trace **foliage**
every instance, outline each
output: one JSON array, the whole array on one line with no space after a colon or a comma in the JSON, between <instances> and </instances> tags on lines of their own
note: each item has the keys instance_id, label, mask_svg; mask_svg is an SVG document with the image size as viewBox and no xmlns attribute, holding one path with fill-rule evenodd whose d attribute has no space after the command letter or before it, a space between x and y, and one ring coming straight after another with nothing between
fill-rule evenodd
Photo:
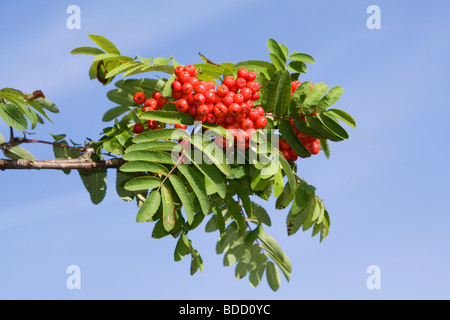
<instances>
[{"instance_id":1,"label":"foliage","mask_svg":"<svg viewBox=\"0 0 450 320\"><path fill-rule=\"evenodd\" d=\"M73 50L72 54L88 54L94 57L88 76L108 86L119 74L126 78L116 81L106 97L115 105L105 112L102 120L112 124L102 130L102 137L97 141L90 141L88 145L96 150L91 159L102 160L104 155L123 158L124 163L116 172L116 192L123 201L135 201L138 207L136 222L153 224L152 237L158 239L169 235L177 239L173 259L178 262L190 254L190 275L203 270L203 260L189 238L189 234L205 222L205 232L218 232L217 254L223 254L223 265L228 266L235 265L235 275L238 280L247 276L251 285L257 287L265 273L270 288L277 291L281 283L280 273L289 281L292 269L291 262L279 245L266 231L271 225L271 215L256 199L267 201L273 197L277 211L289 208L286 220L287 234L291 236L300 230L309 230L322 241L329 234L330 218L323 202L316 193L316 189L297 174L297 163L284 158L276 143L272 144L274 135L261 129L248 150L219 153L211 137L205 134L205 130L226 137L227 131L217 125L196 123L191 115L175 111L170 89L175 68L180 65L173 57L144 58L124 56L112 42L101 36L89 35L98 47L80 47ZM257 72L257 80L261 85L261 96L254 105L263 107L269 121L268 128L277 130L302 158L311 156L310 150L304 147L295 130L320 140L325 155L329 157L328 141L339 142L349 137L340 120L355 129L355 120L345 111L332 107L344 93L341 87L329 88L325 83L317 83L311 89L311 82L305 81L291 94L291 83L307 72L307 63L316 63L310 55L293 51L273 39L268 39L269 61L247 60L236 63L227 62L216 64L202 57L204 61L194 64L199 72L198 79L219 83L228 75L236 75L237 69L244 68ZM52 103L42 97L34 99L14 89L1 89L0 117L12 128L21 131L28 129L27 118L33 128L45 118L50 120L43 109L53 112L59 111ZM100 203L105 196L107 175L105 168L79 172L94 204ZM150 97L154 92L161 92L169 101L162 110L144 112L133 100L135 93L139 91ZM148 130L139 134L133 134L133 123L145 123L150 119L166 124L159 130ZM55 159L72 159L80 156L79 152L54 145ZM55 143L69 146L64 135L54 135ZM154 78L127 78L155 71ZM187 125L189 129L181 130L174 128L174 124ZM4 156L12 158L14 150L10 148ZM241 163L235 162L238 157L246 160ZM0 134L0 144L5 142Z\"/></svg>"}]
</instances>

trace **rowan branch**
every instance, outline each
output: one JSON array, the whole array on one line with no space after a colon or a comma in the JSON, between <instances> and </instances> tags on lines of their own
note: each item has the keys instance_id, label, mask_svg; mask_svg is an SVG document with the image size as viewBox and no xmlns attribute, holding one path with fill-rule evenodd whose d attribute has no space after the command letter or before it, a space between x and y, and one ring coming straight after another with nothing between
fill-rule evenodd
<instances>
[{"instance_id":1,"label":"rowan branch","mask_svg":"<svg viewBox=\"0 0 450 320\"><path fill-rule=\"evenodd\" d=\"M41 170L45 169L56 170L75 169L84 170L90 170L96 168L114 169L118 168L125 163L125 159L117 158L109 160L99 161L95 161L88 159L85 157L79 157L81 158L71 159L43 160L19 159L14 159L10 160L4 159L0 159L0 170L4 171L10 169L34 169Z\"/></svg>"}]
</instances>

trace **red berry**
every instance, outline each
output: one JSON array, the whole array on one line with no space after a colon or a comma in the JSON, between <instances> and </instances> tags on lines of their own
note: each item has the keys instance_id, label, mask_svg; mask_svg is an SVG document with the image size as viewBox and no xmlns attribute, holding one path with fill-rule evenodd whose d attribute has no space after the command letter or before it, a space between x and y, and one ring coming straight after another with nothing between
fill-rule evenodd
<instances>
[{"instance_id":1,"label":"red berry","mask_svg":"<svg viewBox=\"0 0 450 320\"><path fill-rule=\"evenodd\" d=\"M180 99L176 101L175 106L176 110L180 112L187 112L189 107L189 105L186 99Z\"/></svg>"},{"instance_id":2,"label":"red berry","mask_svg":"<svg viewBox=\"0 0 450 320\"><path fill-rule=\"evenodd\" d=\"M247 87L243 87L245 88L242 88L240 92L244 97L244 101L247 101L251 99L253 95L253 93L251 89Z\"/></svg>"},{"instance_id":3,"label":"red berry","mask_svg":"<svg viewBox=\"0 0 450 320\"><path fill-rule=\"evenodd\" d=\"M296 80L292 82L291 85L291 91L294 92L295 92L296 89L300 86L302 82L297 80Z\"/></svg>"},{"instance_id":4,"label":"red berry","mask_svg":"<svg viewBox=\"0 0 450 320\"><path fill-rule=\"evenodd\" d=\"M260 83L255 81L251 81L246 83L246 87L251 89L253 94L254 93L255 93L259 91L260 89Z\"/></svg>"},{"instance_id":5,"label":"red berry","mask_svg":"<svg viewBox=\"0 0 450 320\"><path fill-rule=\"evenodd\" d=\"M211 124L212 124L216 123L217 117L213 114L215 113L209 113L206 117L206 122L207 122Z\"/></svg>"},{"instance_id":6,"label":"red berry","mask_svg":"<svg viewBox=\"0 0 450 320\"><path fill-rule=\"evenodd\" d=\"M182 83L178 81L173 81L171 85L172 92L180 92L182 89Z\"/></svg>"},{"instance_id":7,"label":"red berry","mask_svg":"<svg viewBox=\"0 0 450 320\"><path fill-rule=\"evenodd\" d=\"M250 110L248 118L253 121L257 121L260 116L261 116L258 110L256 108L251 110Z\"/></svg>"},{"instance_id":8,"label":"red berry","mask_svg":"<svg viewBox=\"0 0 450 320\"><path fill-rule=\"evenodd\" d=\"M187 82L182 85L181 90L185 95L189 94L193 91L194 87L193 86L190 82Z\"/></svg>"},{"instance_id":9,"label":"red berry","mask_svg":"<svg viewBox=\"0 0 450 320\"><path fill-rule=\"evenodd\" d=\"M260 96L259 92L256 92L252 95L251 100L254 101L255 101L259 99L260 97Z\"/></svg>"},{"instance_id":10,"label":"red berry","mask_svg":"<svg viewBox=\"0 0 450 320\"><path fill-rule=\"evenodd\" d=\"M187 71L190 75L191 76L195 76L197 74L197 70L196 70L195 66L191 65L193 64L189 64L184 67L185 71Z\"/></svg>"},{"instance_id":11,"label":"red berry","mask_svg":"<svg viewBox=\"0 0 450 320\"><path fill-rule=\"evenodd\" d=\"M254 123L253 121L249 119L246 119L242 121L241 128L244 130L248 130L254 128Z\"/></svg>"},{"instance_id":12,"label":"red berry","mask_svg":"<svg viewBox=\"0 0 450 320\"><path fill-rule=\"evenodd\" d=\"M234 103L232 103L228 108L228 114L231 114L229 115L234 116L240 113L242 107L241 106L241 105Z\"/></svg>"},{"instance_id":13,"label":"red berry","mask_svg":"<svg viewBox=\"0 0 450 320\"><path fill-rule=\"evenodd\" d=\"M148 120L147 123L147 125L149 128L154 130L154 129L158 128L159 124L157 121L153 120Z\"/></svg>"},{"instance_id":14,"label":"red berry","mask_svg":"<svg viewBox=\"0 0 450 320\"><path fill-rule=\"evenodd\" d=\"M234 76L229 75L224 78L223 84L224 84L229 88L231 88L235 86L235 80Z\"/></svg>"},{"instance_id":15,"label":"red berry","mask_svg":"<svg viewBox=\"0 0 450 320\"><path fill-rule=\"evenodd\" d=\"M212 91L211 91L204 93L205 98L205 102L207 103L211 103L214 102L216 94Z\"/></svg>"},{"instance_id":16,"label":"red berry","mask_svg":"<svg viewBox=\"0 0 450 320\"><path fill-rule=\"evenodd\" d=\"M133 128L134 133L139 134L143 132L144 130L144 126L140 123L136 123Z\"/></svg>"},{"instance_id":17,"label":"red berry","mask_svg":"<svg viewBox=\"0 0 450 320\"><path fill-rule=\"evenodd\" d=\"M208 106L204 104L202 105L200 105L197 109L197 115L202 116L200 117L205 117L208 113Z\"/></svg>"},{"instance_id":18,"label":"red berry","mask_svg":"<svg viewBox=\"0 0 450 320\"><path fill-rule=\"evenodd\" d=\"M196 116L197 114L197 106L195 105L190 105L188 109L188 113L192 116Z\"/></svg>"},{"instance_id":19,"label":"red berry","mask_svg":"<svg viewBox=\"0 0 450 320\"><path fill-rule=\"evenodd\" d=\"M216 124L223 124L225 119L225 117L217 117L216 115Z\"/></svg>"},{"instance_id":20,"label":"red berry","mask_svg":"<svg viewBox=\"0 0 450 320\"><path fill-rule=\"evenodd\" d=\"M255 80L257 75L256 72L252 71L249 71L247 79L249 81L253 81Z\"/></svg>"},{"instance_id":21,"label":"red berry","mask_svg":"<svg viewBox=\"0 0 450 320\"><path fill-rule=\"evenodd\" d=\"M244 103L244 99L245 100L243 95L241 94L243 93L236 93L234 96L234 103L240 104Z\"/></svg>"},{"instance_id":22,"label":"red berry","mask_svg":"<svg viewBox=\"0 0 450 320\"><path fill-rule=\"evenodd\" d=\"M264 116L265 114L265 113L264 109L260 106L256 107L255 110L257 110L260 116Z\"/></svg>"},{"instance_id":23,"label":"red berry","mask_svg":"<svg viewBox=\"0 0 450 320\"><path fill-rule=\"evenodd\" d=\"M156 100L162 95L161 92L156 91L152 93L152 98Z\"/></svg>"},{"instance_id":24,"label":"red berry","mask_svg":"<svg viewBox=\"0 0 450 320\"><path fill-rule=\"evenodd\" d=\"M205 94L208 90L206 86L200 82L199 83L196 87L195 85L195 92L198 93Z\"/></svg>"},{"instance_id":25,"label":"red berry","mask_svg":"<svg viewBox=\"0 0 450 320\"><path fill-rule=\"evenodd\" d=\"M182 71L178 76L180 80L180 82L184 83L189 82L189 81L191 77L191 76L188 71Z\"/></svg>"},{"instance_id":26,"label":"red berry","mask_svg":"<svg viewBox=\"0 0 450 320\"><path fill-rule=\"evenodd\" d=\"M195 85L196 87L199 83L199 79L196 77L192 77L189 79L189 83L191 83L195 89Z\"/></svg>"},{"instance_id":27,"label":"red berry","mask_svg":"<svg viewBox=\"0 0 450 320\"><path fill-rule=\"evenodd\" d=\"M283 137L280 137L279 139L279 143L280 149L284 149L289 150L291 149L291 147Z\"/></svg>"},{"instance_id":28,"label":"red berry","mask_svg":"<svg viewBox=\"0 0 450 320\"><path fill-rule=\"evenodd\" d=\"M179 76L180 73L185 70L184 66L180 66L182 65L178 66L177 66L174 71L175 75L178 76Z\"/></svg>"},{"instance_id":29,"label":"red berry","mask_svg":"<svg viewBox=\"0 0 450 320\"><path fill-rule=\"evenodd\" d=\"M289 161L290 159L291 161L291 154L289 150L283 149L282 148L281 152L285 159Z\"/></svg>"},{"instance_id":30,"label":"red berry","mask_svg":"<svg viewBox=\"0 0 450 320\"><path fill-rule=\"evenodd\" d=\"M173 126L177 129L187 129L188 126L186 125L176 124Z\"/></svg>"},{"instance_id":31,"label":"red berry","mask_svg":"<svg viewBox=\"0 0 450 320\"><path fill-rule=\"evenodd\" d=\"M230 106L233 102L234 104L234 97L232 95L228 94L222 98L222 103L226 106Z\"/></svg>"},{"instance_id":32,"label":"red berry","mask_svg":"<svg viewBox=\"0 0 450 320\"><path fill-rule=\"evenodd\" d=\"M241 112L242 113L237 114L239 115L234 116L235 121L239 122L243 122L246 118L246 114Z\"/></svg>"},{"instance_id":33,"label":"red berry","mask_svg":"<svg viewBox=\"0 0 450 320\"><path fill-rule=\"evenodd\" d=\"M141 105L146 101L146 97L144 93L142 92L137 92L134 96L134 101L137 105Z\"/></svg>"},{"instance_id":34,"label":"red berry","mask_svg":"<svg viewBox=\"0 0 450 320\"><path fill-rule=\"evenodd\" d=\"M224 97L228 94L229 90L229 88L224 84L222 84L218 86L217 90L216 90L218 95L222 97Z\"/></svg>"},{"instance_id":35,"label":"red berry","mask_svg":"<svg viewBox=\"0 0 450 320\"><path fill-rule=\"evenodd\" d=\"M245 68L241 68L237 71L237 75L239 78L243 78L246 79L248 77L249 73L249 71Z\"/></svg>"},{"instance_id":36,"label":"red berry","mask_svg":"<svg viewBox=\"0 0 450 320\"><path fill-rule=\"evenodd\" d=\"M318 154L321 148L320 147L320 143L318 142L313 142L311 145L307 146L307 148L311 153L312 154L316 155L317 154Z\"/></svg>"},{"instance_id":37,"label":"red berry","mask_svg":"<svg viewBox=\"0 0 450 320\"><path fill-rule=\"evenodd\" d=\"M214 90L215 88L215 83L212 81L207 81L207 83L206 83L208 88L211 90Z\"/></svg>"},{"instance_id":38,"label":"red berry","mask_svg":"<svg viewBox=\"0 0 450 320\"><path fill-rule=\"evenodd\" d=\"M235 121L233 116L229 115L227 115L224 120L225 124L230 125Z\"/></svg>"},{"instance_id":39,"label":"red berry","mask_svg":"<svg viewBox=\"0 0 450 320\"><path fill-rule=\"evenodd\" d=\"M158 103L156 99L151 98L146 100L144 106L146 107L150 107L154 110L156 110L158 106Z\"/></svg>"},{"instance_id":40,"label":"red berry","mask_svg":"<svg viewBox=\"0 0 450 320\"><path fill-rule=\"evenodd\" d=\"M153 111L157 109L149 106L147 106L143 108L143 109L144 112Z\"/></svg>"},{"instance_id":41,"label":"red berry","mask_svg":"<svg viewBox=\"0 0 450 320\"><path fill-rule=\"evenodd\" d=\"M193 97L193 103L196 105L201 105L205 103L206 101L205 95L201 93L196 93Z\"/></svg>"},{"instance_id":42,"label":"red berry","mask_svg":"<svg viewBox=\"0 0 450 320\"><path fill-rule=\"evenodd\" d=\"M256 122L256 126L258 129L262 129L266 127L268 120L265 116L260 116Z\"/></svg>"},{"instance_id":43,"label":"red berry","mask_svg":"<svg viewBox=\"0 0 450 320\"><path fill-rule=\"evenodd\" d=\"M213 111L217 118L218 117L225 117L227 115L228 111L227 107L222 103L217 103L215 106Z\"/></svg>"},{"instance_id":44,"label":"red berry","mask_svg":"<svg viewBox=\"0 0 450 320\"><path fill-rule=\"evenodd\" d=\"M246 80L243 78L237 78L235 83L235 87L239 89L241 89L245 87L246 85Z\"/></svg>"},{"instance_id":45,"label":"red berry","mask_svg":"<svg viewBox=\"0 0 450 320\"><path fill-rule=\"evenodd\" d=\"M157 100L158 104L159 109L160 108L169 102L169 100L168 99L163 97L164 96L160 96Z\"/></svg>"}]
</instances>

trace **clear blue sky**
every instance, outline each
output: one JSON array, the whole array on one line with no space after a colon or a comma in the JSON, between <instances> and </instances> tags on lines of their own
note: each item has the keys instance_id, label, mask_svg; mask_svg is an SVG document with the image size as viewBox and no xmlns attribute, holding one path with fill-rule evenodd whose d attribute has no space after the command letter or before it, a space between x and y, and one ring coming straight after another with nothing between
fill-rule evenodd
<instances>
[{"instance_id":1,"label":"clear blue sky","mask_svg":"<svg viewBox=\"0 0 450 320\"><path fill-rule=\"evenodd\" d=\"M49 133L67 133L74 141L83 142L86 136L98 140L104 112L113 105L104 95L113 85L105 87L87 78L91 57L69 55L70 49L91 44L87 34L99 34L110 38L125 55L150 57L174 55L181 64L200 62L198 51L219 62L267 58L266 39L272 37L294 50L311 54L316 62L301 79L342 86L346 91L337 105L357 118L358 130L348 129L351 135L349 141L331 144L332 157L328 160L322 155L299 161L299 174L317 188L331 215L331 234L321 244L307 232L288 237L285 231L286 211L269 210L274 226L265 230L276 238L293 263L293 272L289 284L284 280L278 292L272 292L265 281L253 289L247 279L234 280L234 267L223 267L222 258L214 253L218 233L205 234L202 227L189 235L204 260L204 272L189 277L189 261L173 262L174 239L151 240L152 225L135 223L136 206L119 200L114 190L115 176L110 172L107 196L100 205L94 206L76 173L8 171L0 173L0 298L7 299L450 299L450 212L447 201L449 194L448 146L450 109L448 105L450 2L441 0L432 2L378 1L169 1L67 1L49 2L21 1L1 4L0 88L11 87L30 92L39 88L60 107L61 113L53 117L54 125L47 124L36 129L35 138L50 139ZM381 30L368 30L366 8L373 3L381 7ZM68 30L66 8L74 3L81 8L81 30ZM81 269L81 290L68 290L66 267L77 264ZM366 285L369 265L379 265L381 272L381 290L369 290ZM28 148L39 159L52 158L51 148L41 145ZM7 127L0 123L0 133L7 135ZM273 199L265 206L273 208Z\"/></svg>"}]
</instances>

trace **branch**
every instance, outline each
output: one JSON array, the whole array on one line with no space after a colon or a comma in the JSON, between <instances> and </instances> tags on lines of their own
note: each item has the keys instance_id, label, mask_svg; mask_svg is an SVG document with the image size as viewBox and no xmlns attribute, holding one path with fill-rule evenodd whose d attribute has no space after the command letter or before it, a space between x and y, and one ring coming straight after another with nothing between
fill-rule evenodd
<instances>
[{"instance_id":1,"label":"branch","mask_svg":"<svg viewBox=\"0 0 450 320\"><path fill-rule=\"evenodd\" d=\"M8 160L4 159L0 159L0 170L4 171L8 169L38 169L36 170L47 169L58 170L71 169L90 170L96 168L105 168L107 169L118 168L125 163L125 160L118 158L102 161L97 161L87 160L81 157L76 159L41 160L19 159Z\"/></svg>"}]
</instances>

